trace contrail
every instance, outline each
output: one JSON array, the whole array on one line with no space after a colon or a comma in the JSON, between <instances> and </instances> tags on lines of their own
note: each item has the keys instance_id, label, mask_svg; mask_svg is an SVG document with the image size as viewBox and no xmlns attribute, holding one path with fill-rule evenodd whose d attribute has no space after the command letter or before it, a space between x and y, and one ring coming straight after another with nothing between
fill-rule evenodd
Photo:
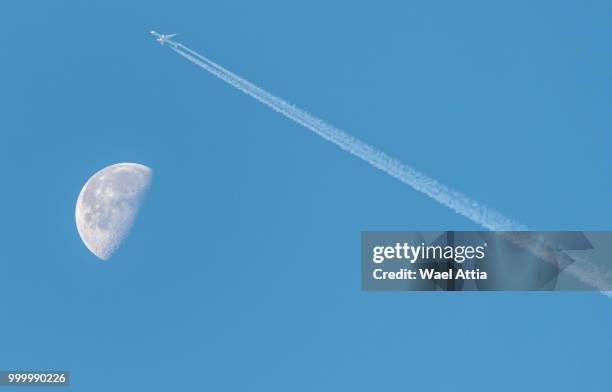
<instances>
[{"instance_id":1,"label":"contrail","mask_svg":"<svg viewBox=\"0 0 612 392\"><path fill-rule=\"evenodd\" d=\"M320 136L433 199L463 216L489 230L496 231L526 231L528 227L480 203L424 174L360 140L274 95L226 69L209 59L181 44L173 41L167 41L175 52L222 80L288 118L309 129ZM606 292L609 288L610 273L583 259L575 259L581 261L582 266L572 263L565 270L578 280L612 297L611 292ZM556 265L557 259L540 253L543 258ZM532 248L532 246L518 242L511 238L519 246Z\"/></svg>"},{"instance_id":2,"label":"contrail","mask_svg":"<svg viewBox=\"0 0 612 392\"><path fill-rule=\"evenodd\" d=\"M218 65L205 57L181 44L170 47L177 53L221 79L280 113L314 132L329 141L419 191L474 222L490 230L527 230L527 227L471 199L465 195L448 187L434 179L399 161L341 130L277 97Z\"/></svg>"}]
</instances>

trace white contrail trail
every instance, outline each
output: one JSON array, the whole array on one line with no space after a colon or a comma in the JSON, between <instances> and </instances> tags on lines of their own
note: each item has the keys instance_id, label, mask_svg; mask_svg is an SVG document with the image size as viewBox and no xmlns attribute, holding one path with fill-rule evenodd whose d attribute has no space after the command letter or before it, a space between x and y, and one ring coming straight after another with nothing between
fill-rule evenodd
<instances>
[{"instance_id":1,"label":"white contrail trail","mask_svg":"<svg viewBox=\"0 0 612 392\"><path fill-rule=\"evenodd\" d=\"M526 231L528 227L480 203L424 174L341 130L279 98L215 63L209 59L179 43L168 41L171 49L185 58L279 113L307 128L334 144L369 163L373 166L392 176L483 227L493 231ZM574 258L581 263L573 263L564 270L578 280L612 297L611 292L606 292L609 288L610 273L581 258ZM547 256L543 258L556 265L557 259ZM533 247L514 241L510 235L511 240L521 247Z\"/></svg>"},{"instance_id":2,"label":"white contrail trail","mask_svg":"<svg viewBox=\"0 0 612 392\"><path fill-rule=\"evenodd\" d=\"M490 230L527 230L525 226L469 198L465 195L448 187L434 179L395 159L356 138L312 115L294 106L249 82L216 64L203 56L181 44L171 48L177 53L221 79L287 117L309 129L327 140L396 178L478 224Z\"/></svg>"}]
</instances>

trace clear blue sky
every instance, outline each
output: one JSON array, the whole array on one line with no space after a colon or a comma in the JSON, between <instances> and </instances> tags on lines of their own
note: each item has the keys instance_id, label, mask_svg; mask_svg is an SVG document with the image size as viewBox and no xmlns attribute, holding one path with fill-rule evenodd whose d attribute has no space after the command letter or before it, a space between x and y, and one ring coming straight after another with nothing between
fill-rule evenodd
<instances>
[{"instance_id":1,"label":"clear blue sky","mask_svg":"<svg viewBox=\"0 0 612 392\"><path fill-rule=\"evenodd\" d=\"M72 373L73 391L288 391L456 390L477 391L608 391L611 344L612 301L596 293L373 293L360 291L359 244L361 230L480 229L475 225L229 87L155 42L147 31L179 32L182 42L258 84L424 172L536 229L610 230L612 215L611 148L612 52L612 4L608 1L417 1L388 3L252 1L212 2L74 1L4 2L0 7L0 177L2 181L0 239L0 369L69 369ZM77 194L89 176L106 165L126 161L143 163L156 170L152 189L131 235L110 261L101 263L82 245L73 221Z\"/></svg>"}]
</instances>

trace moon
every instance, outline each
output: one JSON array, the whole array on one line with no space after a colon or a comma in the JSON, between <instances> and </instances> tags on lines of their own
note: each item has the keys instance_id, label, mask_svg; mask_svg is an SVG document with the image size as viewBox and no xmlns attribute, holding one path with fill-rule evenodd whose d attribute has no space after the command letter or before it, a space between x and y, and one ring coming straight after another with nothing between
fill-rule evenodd
<instances>
[{"instance_id":1,"label":"moon","mask_svg":"<svg viewBox=\"0 0 612 392\"><path fill-rule=\"evenodd\" d=\"M143 201L150 187L153 171L149 167L135 163L119 163L104 168L93 175L84 185L78 197L75 214L77 230L83 242L90 251L101 260L106 260L112 256L130 232Z\"/></svg>"}]
</instances>

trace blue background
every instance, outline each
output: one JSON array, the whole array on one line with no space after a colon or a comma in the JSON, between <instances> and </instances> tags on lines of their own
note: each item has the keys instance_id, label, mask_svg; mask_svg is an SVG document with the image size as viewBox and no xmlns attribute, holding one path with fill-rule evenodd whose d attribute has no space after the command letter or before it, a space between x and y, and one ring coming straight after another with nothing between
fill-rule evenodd
<instances>
[{"instance_id":1,"label":"blue background","mask_svg":"<svg viewBox=\"0 0 612 392\"><path fill-rule=\"evenodd\" d=\"M513 391L518 390L609 391L609 354L612 350L612 301L597 293L373 293L360 291L359 242L361 230L459 230L479 227L300 127L194 66L155 42L147 31L178 32L182 42L250 80L449 185L536 229L611 230L610 132L612 3L608 1L487 1L335 2L321 1L135 2L109 1L4 1L0 7L0 211L0 369L68 369L75 391L145 390L150 391L301 390L428 390ZM110 261L101 263L82 244L74 224L74 206L81 187L92 174L107 165L126 161L142 163L156 170L152 189L130 237Z\"/></svg>"}]
</instances>

